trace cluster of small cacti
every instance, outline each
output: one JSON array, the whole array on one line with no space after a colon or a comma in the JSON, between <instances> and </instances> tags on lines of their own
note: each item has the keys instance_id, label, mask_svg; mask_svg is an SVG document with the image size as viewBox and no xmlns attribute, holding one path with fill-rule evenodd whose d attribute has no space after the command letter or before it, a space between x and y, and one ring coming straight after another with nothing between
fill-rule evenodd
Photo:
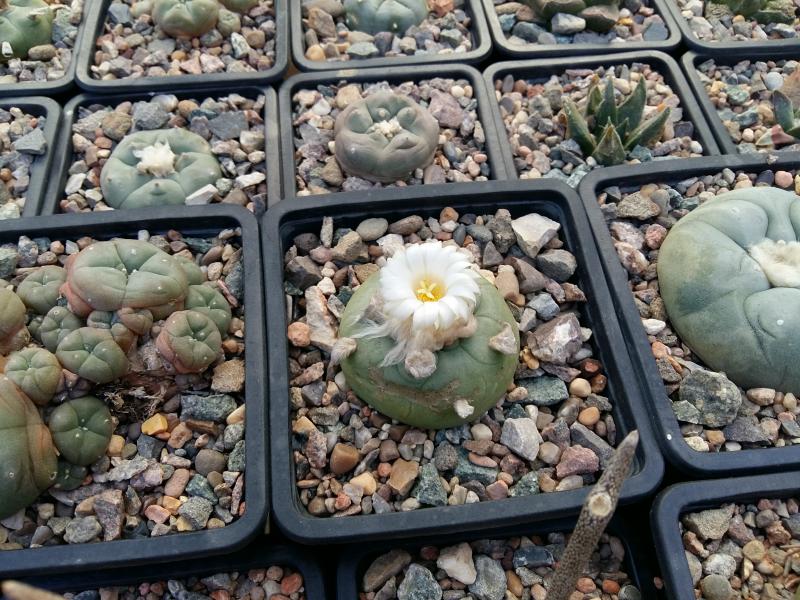
<instances>
[{"instance_id":1,"label":"cluster of small cacti","mask_svg":"<svg viewBox=\"0 0 800 600\"><path fill-rule=\"evenodd\" d=\"M706 3L706 16L713 16L718 12L716 8L720 6L736 15L740 15L748 19L753 19L762 24L781 23L791 24L796 20L794 3L783 0L712 0Z\"/></svg>"},{"instance_id":2,"label":"cluster of small cacti","mask_svg":"<svg viewBox=\"0 0 800 600\"><path fill-rule=\"evenodd\" d=\"M0 58L5 59L14 58L25 58L32 47L51 43L52 27L54 16L54 10L45 0L0 0Z\"/></svg>"},{"instance_id":3,"label":"cluster of small cacti","mask_svg":"<svg viewBox=\"0 0 800 600\"><path fill-rule=\"evenodd\" d=\"M616 23L619 18L619 10L620 0L525 0L533 9L538 21L543 22L548 22L557 14L562 13L576 15L584 19L589 29L599 32L609 31Z\"/></svg>"},{"instance_id":4,"label":"cluster of small cacti","mask_svg":"<svg viewBox=\"0 0 800 600\"><path fill-rule=\"evenodd\" d=\"M585 155L593 157L600 165L607 166L622 164L625 160L628 152L637 146L647 146L661 138L671 110L660 105L657 109L657 114L648 119L644 119L644 112L646 104L646 84L642 77L632 93L618 105L612 79L607 81L602 92L596 80L589 93L584 113L571 99L564 102L568 137L576 141Z\"/></svg>"},{"instance_id":5,"label":"cluster of small cacti","mask_svg":"<svg viewBox=\"0 0 800 600\"><path fill-rule=\"evenodd\" d=\"M429 12L428 0L345 0L344 7L346 15L347 25L350 30L360 31L371 34L376 34L380 32L405 33L410 27L418 25L425 19Z\"/></svg>"},{"instance_id":6,"label":"cluster of small cacti","mask_svg":"<svg viewBox=\"0 0 800 600\"><path fill-rule=\"evenodd\" d=\"M65 266L43 266L29 273L14 289L7 282L0 292L0 364L4 365L4 375L0 377L0 519L14 514L51 486L69 490L82 484L89 466L105 454L116 423L103 400L89 393L92 385L112 384L128 375L132 354L140 344L153 344L160 358L162 374L201 374L222 355L222 345L232 319L230 304L217 288L205 283L206 277L198 265L183 257L171 255L145 241L117 239L93 243L67 259Z\"/></svg>"},{"instance_id":7,"label":"cluster of small cacti","mask_svg":"<svg viewBox=\"0 0 800 600\"><path fill-rule=\"evenodd\" d=\"M155 0L152 9L152 19L167 34L174 37L199 37L214 28L220 18L220 10L227 10L241 13L245 13L258 4L259 0Z\"/></svg>"}]
</instances>

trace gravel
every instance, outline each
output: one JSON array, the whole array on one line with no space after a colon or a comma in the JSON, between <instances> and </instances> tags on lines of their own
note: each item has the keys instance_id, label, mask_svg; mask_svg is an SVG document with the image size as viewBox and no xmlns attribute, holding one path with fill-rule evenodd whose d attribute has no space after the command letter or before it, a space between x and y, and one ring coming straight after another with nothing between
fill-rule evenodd
<instances>
[{"instance_id":1,"label":"gravel","mask_svg":"<svg viewBox=\"0 0 800 600\"><path fill-rule=\"evenodd\" d=\"M0 107L0 220L18 218L21 214L26 202L26 194L30 184L31 170L37 161L41 161L48 150L46 139L43 132L46 121L44 117L36 117L25 113L22 109L12 106L7 110Z\"/></svg>"},{"instance_id":2,"label":"gravel","mask_svg":"<svg viewBox=\"0 0 800 600\"><path fill-rule=\"evenodd\" d=\"M761 24L752 19L746 19L740 15L734 15L719 5L715 3L713 13L707 17L706 10L708 3L703 0L676 0L682 17L687 21L691 31L697 39L707 42L745 42L749 41L760 42L796 38L800 33L800 19L795 18L794 24Z\"/></svg>"}]
</instances>

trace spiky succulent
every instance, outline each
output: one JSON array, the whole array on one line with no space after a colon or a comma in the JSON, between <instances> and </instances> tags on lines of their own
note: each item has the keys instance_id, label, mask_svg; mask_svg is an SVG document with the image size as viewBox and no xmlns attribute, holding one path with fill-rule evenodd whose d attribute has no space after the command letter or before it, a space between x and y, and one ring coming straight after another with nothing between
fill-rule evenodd
<instances>
[{"instance_id":1,"label":"spiky succulent","mask_svg":"<svg viewBox=\"0 0 800 600\"><path fill-rule=\"evenodd\" d=\"M59 306L52 307L37 325L34 334L36 337L49 351L54 353L62 340L70 333L82 327L83 323L81 319L76 316L65 307Z\"/></svg>"},{"instance_id":2,"label":"spiky succulent","mask_svg":"<svg viewBox=\"0 0 800 600\"><path fill-rule=\"evenodd\" d=\"M199 312L192 310L174 312L167 320L156 341L156 345L160 353L175 369L179 373L200 373L212 364L220 353L222 339L216 323L209 317Z\"/></svg>"},{"instance_id":3,"label":"spiky succulent","mask_svg":"<svg viewBox=\"0 0 800 600\"><path fill-rule=\"evenodd\" d=\"M22 348L30 341L30 335L26 325L26 312L25 305L15 293L8 289L0 289L0 355L5 355Z\"/></svg>"},{"instance_id":4,"label":"spiky succulent","mask_svg":"<svg viewBox=\"0 0 800 600\"><path fill-rule=\"evenodd\" d=\"M577 142L586 156L591 156L601 165L610 166L624 163L628 152L637 146L648 146L661 136L670 114L670 109L660 106L656 115L648 119L643 120L646 103L646 85L644 79L640 79L632 94L618 105L615 95L613 81L609 78L602 92L596 80L588 95L587 104L583 113L572 100L565 100L564 107L567 123L567 135Z\"/></svg>"},{"instance_id":5,"label":"spiky succulent","mask_svg":"<svg viewBox=\"0 0 800 600\"><path fill-rule=\"evenodd\" d=\"M129 365L126 355L108 330L86 327L82 327L65 336L56 349L56 356L64 368L89 381L99 384L109 383L123 376L127 373Z\"/></svg>"},{"instance_id":6,"label":"spiky succulent","mask_svg":"<svg viewBox=\"0 0 800 600\"><path fill-rule=\"evenodd\" d=\"M62 368L56 357L46 349L30 347L10 355L5 367L5 374L12 381L32 400L39 405L46 405L53 397L57 391L62 378Z\"/></svg>"},{"instance_id":7,"label":"spiky succulent","mask_svg":"<svg viewBox=\"0 0 800 600\"><path fill-rule=\"evenodd\" d=\"M60 404L51 414L48 425L53 437L54 442L60 453L69 463L79 466L90 465L104 455L113 432L113 424L110 412L103 402L92 396L86 396Z\"/></svg>"},{"instance_id":8,"label":"spiky succulent","mask_svg":"<svg viewBox=\"0 0 800 600\"><path fill-rule=\"evenodd\" d=\"M51 43L52 27L54 15L53 10L45 0L0 0L0 58L5 59L14 57L25 58L32 47Z\"/></svg>"},{"instance_id":9,"label":"spiky succulent","mask_svg":"<svg viewBox=\"0 0 800 600\"><path fill-rule=\"evenodd\" d=\"M27 308L39 315L46 315L50 309L56 306L60 294L59 289L66 279L66 272L61 266L49 265L40 268L26 277L17 287L16 292Z\"/></svg>"}]
</instances>

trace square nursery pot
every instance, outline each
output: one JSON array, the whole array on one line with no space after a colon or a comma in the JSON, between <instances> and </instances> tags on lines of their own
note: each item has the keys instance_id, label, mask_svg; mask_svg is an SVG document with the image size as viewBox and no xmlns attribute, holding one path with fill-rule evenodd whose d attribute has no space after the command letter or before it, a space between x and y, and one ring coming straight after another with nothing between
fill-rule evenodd
<instances>
[{"instance_id":1,"label":"square nursery pot","mask_svg":"<svg viewBox=\"0 0 800 600\"><path fill-rule=\"evenodd\" d=\"M87 24L89 20L89 6L92 2L84 2L80 0L71 0L61 3L69 7L75 4L76 8L81 7L82 15L76 31L72 40L71 56L62 76L51 80L12 81L0 83L0 98L20 96L31 96L40 95L50 97L72 90L75 84L76 67L78 60L79 50L88 30ZM48 64L53 60L41 61L31 61L24 59L23 64L28 63L35 73L36 64ZM67 22L61 25L61 28L73 26ZM71 32L63 31L64 36L72 36ZM59 21L65 18L61 17Z\"/></svg>"},{"instance_id":2,"label":"square nursery pot","mask_svg":"<svg viewBox=\"0 0 800 600\"><path fill-rule=\"evenodd\" d=\"M514 218L536 211L562 224L561 234L567 248L577 256L578 282L590 300L580 309L594 333L596 356L601 358L609 380L605 393L612 400L618 440L635 428L641 433L633 474L625 484L620 503L628 504L648 496L660 484L664 464L652 435L644 405L638 400L644 391L636 381L626 353L618 351L623 343L594 248L585 215L574 193L562 184L550 182L494 182L481 184L460 184L430 192L409 188L341 195L332 203L325 196L280 203L265 215L262 229L268 304L273 314L268 323L271 406L270 410L274 516L279 527L293 540L306 544L358 542L442 534L457 530L490 532L499 527L577 515L590 487L454 506L423 508L410 511L328 518L312 516L299 499L296 485L293 435L289 405L287 315L284 291L284 254L297 234L319 232L323 216L333 216L335 227L354 227L366 217L385 217L389 222L414 214L428 218L451 206L461 213L487 214L505 206Z\"/></svg>"},{"instance_id":3,"label":"square nursery pot","mask_svg":"<svg viewBox=\"0 0 800 600\"><path fill-rule=\"evenodd\" d=\"M473 89L473 101L477 99L477 119L482 125L485 141L480 152L487 154L490 169L489 178L503 180L506 176L499 141L496 135L490 103L494 101L487 92L479 72L471 66L452 64L448 65L431 65L415 67L394 67L390 69L347 69L316 73L303 73L290 78L281 86L278 94L280 121L287 126L281 127L281 156L283 180L283 199L291 200L302 195L305 190L299 190L296 160L302 157L296 144L305 144L303 137L296 129L293 115L295 103L293 99L298 92L304 90L312 91L325 90L335 85L358 84L368 85L386 82L396 87L404 83L438 79L466 80ZM451 182L422 185L419 187L440 186L449 186ZM380 193L383 188L368 190L373 194ZM439 146L436 154L443 153ZM330 160L335 160L331 153Z\"/></svg>"},{"instance_id":4,"label":"square nursery pot","mask_svg":"<svg viewBox=\"0 0 800 600\"><path fill-rule=\"evenodd\" d=\"M752 156L736 156L708 157L663 163L652 163L635 167L617 167L592 174L581 183L580 192L600 255L615 307L634 368L633 373L645 390L642 398L652 419L658 441L669 463L692 478L726 477L732 475L784 471L800 467L800 445L711 452L695 451L685 441L652 353L650 344L628 283L628 275L615 250L606 220L596 198L604 190L616 186L624 193L639 190L641 186L661 183L674 186L698 177L717 174L725 170L737 173L750 173L759 176L759 180L769 181L778 171L792 171L800 168L800 163L787 157Z\"/></svg>"},{"instance_id":5,"label":"square nursery pot","mask_svg":"<svg viewBox=\"0 0 800 600\"><path fill-rule=\"evenodd\" d=\"M692 577L686 557L688 553L685 548L679 524L684 515L711 509L719 509L724 505L732 504L757 505L761 499L784 500L797 497L800 486L800 472L788 471L781 474L735 477L711 481L700 481L673 485L661 492L654 502L650 519L658 560L665 583L666 596L671 600L688 600L696 597ZM779 515L778 523L785 521L785 515ZM741 572L737 567L737 576L741 578ZM736 597L744 597L737 590Z\"/></svg>"},{"instance_id":6,"label":"square nursery pot","mask_svg":"<svg viewBox=\"0 0 800 600\"><path fill-rule=\"evenodd\" d=\"M0 578L33 577L43 574L82 573L81 580L85 573L115 568L129 568L141 565L162 563L179 557L183 560L214 556L238 550L264 530L268 507L266 420L263 296L261 285L260 247L256 220L247 210L231 206L210 206L201 214L185 208L153 208L146 214L107 213L84 215L48 216L0 223L0 243L17 243L19 236L72 240L88 235L100 240L122 237L136 239L141 230L162 234L175 228L186 236L214 235L225 228L241 228L242 262L248 280L243 293L248 325L245 342L245 390L242 395L247 408L245 418L247 436L245 501L246 509L242 516L225 527L163 536L92 543L55 545L4 551L0 563Z\"/></svg>"},{"instance_id":7,"label":"square nursery pot","mask_svg":"<svg viewBox=\"0 0 800 600\"><path fill-rule=\"evenodd\" d=\"M797 60L800 56L800 45L795 40L793 48L755 48L745 54L717 50L712 53L706 52L687 52L682 59L682 65L690 85L705 116L705 119L723 154L729 154L733 155L742 154L752 156L763 152L747 151L736 144L724 124L710 98L698 70L699 66L712 59L719 66L733 67L744 60L752 63L763 61ZM798 155L798 151L772 148L764 149L763 153ZM797 144L790 147L796 148ZM772 103L768 102L771 108Z\"/></svg>"},{"instance_id":8,"label":"square nursery pot","mask_svg":"<svg viewBox=\"0 0 800 600\"><path fill-rule=\"evenodd\" d=\"M81 112L86 109L95 111L116 106L122 103L154 103L159 95L149 94L118 94L110 95L82 94L75 96L65 106L53 164L53 176L41 207L41 214L73 214L62 210L61 202L69 196L66 192L72 176L79 174L83 171L70 172L78 153L74 153L73 128L82 117ZM165 91L163 95L177 97L178 101L192 100L200 104L207 99L219 100L234 94L253 100L263 95L265 101L261 116L263 122L265 160L253 166L263 167L266 177L263 182L243 187L253 190L253 196L248 196L248 201L254 204L255 213L261 214L270 205L278 201L281 195L279 155L274 150L278 141L277 99L275 91L271 88L240 87L234 92L227 92L218 88L209 88L186 91ZM211 206L227 204L223 202L189 205L190 210L202 211ZM234 181L232 188L237 188L235 180L239 172L231 173L223 170L223 176ZM124 138L116 141L103 134L104 139L111 143L112 153ZM131 209L117 209L126 213L132 210L133 214L152 209L152 207ZM143 110L142 123L153 117L150 108ZM262 183L266 183L266 194L257 193L257 189ZM179 115L179 109L175 108L167 113ZM136 117L128 130L128 136L135 125ZM218 155L232 161L230 154ZM190 121L181 129L190 130ZM238 135L231 138L234 142L240 140ZM215 133L217 143L224 143ZM85 190L85 185L81 182L79 190ZM136 125L136 132L145 130ZM170 128L166 122L161 128ZM263 172L255 169L248 173ZM86 135L91 143L91 135Z\"/></svg>"},{"instance_id":9,"label":"square nursery pot","mask_svg":"<svg viewBox=\"0 0 800 600\"><path fill-rule=\"evenodd\" d=\"M304 600L326 600L324 579L318 559L294 546L271 544L261 538L242 549L232 553L207 558L203 560L170 560L146 566L97 572L72 573L60 575L28 578L23 582L59 593L78 593L83 590L94 591L100 588L137 589L141 584L176 580L184 584L190 578L201 579L219 574L239 573L239 579L246 584L248 571L280 567L301 575L304 589ZM288 573L284 572L284 577L289 577ZM168 587L164 584L164 593Z\"/></svg>"},{"instance_id":10,"label":"square nursery pot","mask_svg":"<svg viewBox=\"0 0 800 600\"><path fill-rule=\"evenodd\" d=\"M30 152L33 157L29 172L29 184L25 193L25 202L20 211L20 216L27 217L37 215L46 193L52 164L57 153L57 141L56 137L62 116L62 110L58 103L47 97L22 97L0 100L0 109L7 110L18 108L28 115L44 120L44 125L36 128L41 130L45 144L43 154L38 154L41 140L31 139Z\"/></svg>"},{"instance_id":11,"label":"square nursery pot","mask_svg":"<svg viewBox=\"0 0 800 600\"><path fill-rule=\"evenodd\" d=\"M646 50L657 50L669 52L677 48L681 41L681 33L667 5L673 0L650 0L648 4L663 19L667 32L666 39L654 41L624 41L601 44L585 42L554 44L529 43L522 45L513 43L509 40L512 31L505 32L496 10L496 5L506 2L506 0L482 0L494 46L505 56L516 59L573 56L582 56Z\"/></svg>"},{"instance_id":12,"label":"square nursery pot","mask_svg":"<svg viewBox=\"0 0 800 600\"><path fill-rule=\"evenodd\" d=\"M77 85L85 91L104 94L164 91L177 88L189 90L200 88L216 87L230 90L234 84L240 86L261 86L281 80L288 67L289 57L289 36L287 0L273 0L276 28L276 53L274 65L265 71L230 72L192 74L184 74L177 76L148 76L110 80L97 79L93 77L92 69L95 65L96 41L104 33L105 21L113 16L109 8L114 0L95 0L87 5L88 13L86 31L79 48L75 77Z\"/></svg>"},{"instance_id":13,"label":"square nursery pot","mask_svg":"<svg viewBox=\"0 0 800 600\"><path fill-rule=\"evenodd\" d=\"M679 98L682 111L682 122L690 121L693 125L692 139L700 143L704 155L718 155L719 149L689 86L676 61L665 53L654 51L619 53L601 57L594 56L501 62L493 65L484 72L485 83L491 94L496 88L496 82L508 77L542 83L546 82L551 76L563 74L570 70L575 70L628 65L636 63L649 65L663 77L664 81ZM496 94L492 106L497 134L501 141L501 152L509 179L519 178L514 156ZM572 187L576 187L582 175L573 173L567 183ZM603 170L608 167L595 167L595 170ZM666 158L656 158L658 162ZM545 178L553 177L550 173Z\"/></svg>"},{"instance_id":14,"label":"square nursery pot","mask_svg":"<svg viewBox=\"0 0 800 600\"><path fill-rule=\"evenodd\" d=\"M464 0L462 9L470 17L471 23L469 27L473 48L466 52L403 54L397 56L342 60L312 60L306 56L307 47L305 36L307 30L302 12L303 2L290 2L289 14L293 63L302 71L328 71L337 69L360 68L411 66L446 63L473 64L481 62L491 53L492 43L484 14L479 0Z\"/></svg>"}]
</instances>

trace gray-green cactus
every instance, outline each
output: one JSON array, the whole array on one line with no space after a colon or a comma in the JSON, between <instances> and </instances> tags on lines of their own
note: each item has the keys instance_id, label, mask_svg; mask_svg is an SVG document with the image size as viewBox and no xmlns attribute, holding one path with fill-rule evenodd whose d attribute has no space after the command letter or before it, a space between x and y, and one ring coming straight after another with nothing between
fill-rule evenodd
<instances>
[{"instance_id":1,"label":"gray-green cactus","mask_svg":"<svg viewBox=\"0 0 800 600\"><path fill-rule=\"evenodd\" d=\"M791 24L796 20L796 7L792 0L709 0L705 5L705 17L718 19L725 16L740 15L748 19L753 19L762 24L782 23Z\"/></svg>"},{"instance_id":2,"label":"gray-green cactus","mask_svg":"<svg viewBox=\"0 0 800 600\"><path fill-rule=\"evenodd\" d=\"M61 267L53 265L41 267L26 277L18 286L16 292L27 308L39 315L46 315L50 309L56 306L60 293L60 288L66 279L66 271Z\"/></svg>"},{"instance_id":3,"label":"gray-green cactus","mask_svg":"<svg viewBox=\"0 0 800 600\"><path fill-rule=\"evenodd\" d=\"M8 289L0 289L0 355L5 355L22 348L30 341L30 335L26 325L26 312L25 305L15 293Z\"/></svg>"},{"instance_id":4,"label":"gray-green cactus","mask_svg":"<svg viewBox=\"0 0 800 600\"><path fill-rule=\"evenodd\" d=\"M31 347L12 353L9 357L5 367L5 375L21 389L32 401L41 406L46 405L56 394L62 379L62 368L56 357L46 349Z\"/></svg>"},{"instance_id":5,"label":"gray-green cactus","mask_svg":"<svg viewBox=\"0 0 800 600\"><path fill-rule=\"evenodd\" d=\"M87 318L87 326L90 327L106 330L110 332L114 340L126 354L135 345L137 338L136 334L132 331L117 318L117 314L109 311L93 311Z\"/></svg>"},{"instance_id":6,"label":"gray-green cactus","mask_svg":"<svg viewBox=\"0 0 800 600\"><path fill-rule=\"evenodd\" d=\"M600 164L606 166L622 164L625 160L628 152L637 146L647 146L660 138L670 114L670 108L659 107L656 115L643 121L646 102L646 85L643 77L632 93L617 106L613 82L609 79L601 93L597 80L589 92L585 113L582 113L574 102L568 99L563 103L567 124L567 135L578 143L586 156L591 156Z\"/></svg>"},{"instance_id":7,"label":"gray-green cactus","mask_svg":"<svg viewBox=\"0 0 800 600\"><path fill-rule=\"evenodd\" d=\"M0 377L0 520L9 517L35 500L39 494L52 485L56 478L57 459L50 432L42 421L39 412L32 402L6 377Z\"/></svg>"},{"instance_id":8,"label":"gray-green cactus","mask_svg":"<svg viewBox=\"0 0 800 600\"><path fill-rule=\"evenodd\" d=\"M389 183L408 178L416 169L427 167L433 160L439 139L439 125L430 112L418 104L410 97L386 91L381 91L353 103L340 113L335 122L335 157L347 173L372 181Z\"/></svg>"},{"instance_id":9,"label":"gray-green cactus","mask_svg":"<svg viewBox=\"0 0 800 600\"><path fill-rule=\"evenodd\" d=\"M729 192L708 201L681 219L671 229L659 251L658 270L659 286L672 326L681 338L712 370L724 372L732 381L745 389L763 387L789 392L800 391L800 314L797 310L800 292L800 199L792 192L766 186Z\"/></svg>"},{"instance_id":10,"label":"gray-green cactus","mask_svg":"<svg viewBox=\"0 0 800 600\"><path fill-rule=\"evenodd\" d=\"M88 469L84 466L74 465L63 459L59 459L58 463L56 479L52 486L54 490L69 491L74 490L81 486L88 473Z\"/></svg>"},{"instance_id":11,"label":"gray-green cactus","mask_svg":"<svg viewBox=\"0 0 800 600\"><path fill-rule=\"evenodd\" d=\"M178 261L186 276L189 285L200 285L206 281L206 277L203 271L197 264L185 257L180 255L173 255L173 258Z\"/></svg>"},{"instance_id":12,"label":"gray-green cactus","mask_svg":"<svg viewBox=\"0 0 800 600\"><path fill-rule=\"evenodd\" d=\"M173 37L199 37L209 31L216 25L219 12L219 3L215 0L154 0L152 11L153 20L164 32Z\"/></svg>"},{"instance_id":13,"label":"gray-green cactus","mask_svg":"<svg viewBox=\"0 0 800 600\"><path fill-rule=\"evenodd\" d=\"M55 354L62 366L69 371L89 381L99 384L110 383L123 376L128 372L129 364L125 354L108 330L86 327L82 327L65 336L58 345Z\"/></svg>"},{"instance_id":14,"label":"gray-green cactus","mask_svg":"<svg viewBox=\"0 0 800 600\"><path fill-rule=\"evenodd\" d=\"M174 312L167 320L156 341L156 346L165 360L171 364L177 373L200 373L210 366L214 362L221 352L222 339L216 323L204 314L191 310Z\"/></svg>"},{"instance_id":15,"label":"gray-green cactus","mask_svg":"<svg viewBox=\"0 0 800 600\"><path fill-rule=\"evenodd\" d=\"M223 5L229 10L240 13L245 13L259 4L259 0L219 0L221 3Z\"/></svg>"},{"instance_id":16,"label":"gray-green cactus","mask_svg":"<svg viewBox=\"0 0 800 600\"><path fill-rule=\"evenodd\" d=\"M223 295L215 289L207 285L193 285L189 287L186 299L185 308L201 313L209 317L217 326L222 336L226 335L231 321L231 309L229 304Z\"/></svg>"},{"instance_id":17,"label":"gray-green cactus","mask_svg":"<svg viewBox=\"0 0 800 600\"><path fill-rule=\"evenodd\" d=\"M113 431L113 424L110 412L103 402L92 396L85 396L61 404L51 413L48 425L56 447L65 460L74 465L85 466L92 464L105 454Z\"/></svg>"},{"instance_id":18,"label":"gray-green cactus","mask_svg":"<svg viewBox=\"0 0 800 600\"><path fill-rule=\"evenodd\" d=\"M122 308L116 312L115 318L136 335L141 336L148 334L153 324L153 315L149 310L145 309Z\"/></svg>"},{"instance_id":19,"label":"gray-green cactus","mask_svg":"<svg viewBox=\"0 0 800 600\"><path fill-rule=\"evenodd\" d=\"M126 136L114 150L102 169L100 179L104 200L110 206L116 209L128 209L155 206L183 204L196 191L210 184L214 184L222 175L219 163L213 154L207 141L197 134L182 128L173 128L135 132Z\"/></svg>"},{"instance_id":20,"label":"gray-green cactus","mask_svg":"<svg viewBox=\"0 0 800 600\"><path fill-rule=\"evenodd\" d=\"M65 307L55 306L45 315L35 332L35 336L51 353L55 352L59 344L67 335L83 326L83 322Z\"/></svg>"},{"instance_id":21,"label":"gray-green cactus","mask_svg":"<svg viewBox=\"0 0 800 600\"><path fill-rule=\"evenodd\" d=\"M386 31L399 34L403 34L412 26L420 25L425 19L429 12L427 0L345 0L344 5L348 29L373 34Z\"/></svg>"},{"instance_id":22,"label":"gray-green cactus","mask_svg":"<svg viewBox=\"0 0 800 600\"><path fill-rule=\"evenodd\" d=\"M43 0L0 0L0 57L6 59L14 57L25 58L32 47L52 43L52 37L53 10L48 3Z\"/></svg>"}]
</instances>

